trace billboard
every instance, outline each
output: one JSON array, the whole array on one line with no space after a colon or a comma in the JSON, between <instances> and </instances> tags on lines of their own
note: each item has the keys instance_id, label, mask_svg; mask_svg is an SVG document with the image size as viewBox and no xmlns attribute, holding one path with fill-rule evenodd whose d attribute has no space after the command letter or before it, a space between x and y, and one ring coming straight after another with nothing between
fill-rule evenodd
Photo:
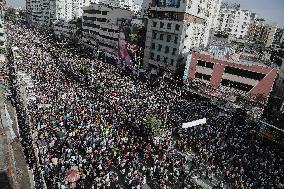
<instances>
[{"instance_id":1,"label":"billboard","mask_svg":"<svg viewBox=\"0 0 284 189\"><path fill-rule=\"evenodd\" d=\"M185 81L188 79L189 75L190 64L191 62L192 56L191 51L190 53L187 57L186 64L184 72L183 79Z\"/></svg>"},{"instance_id":2,"label":"billboard","mask_svg":"<svg viewBox=\"0 0 284 189\"><path fill-rule=\"evenodd\" d=\"M145 38L146 32L142 19L141 22L137 22L137 18L136 22L132 20L133 21L126 21L121 23L118 39L118 46L117 53L119 60L120 65L124 68L127 68L133 70L141 66L142 64L144 51L145 43Z\"/></svg>"}]
</instances>

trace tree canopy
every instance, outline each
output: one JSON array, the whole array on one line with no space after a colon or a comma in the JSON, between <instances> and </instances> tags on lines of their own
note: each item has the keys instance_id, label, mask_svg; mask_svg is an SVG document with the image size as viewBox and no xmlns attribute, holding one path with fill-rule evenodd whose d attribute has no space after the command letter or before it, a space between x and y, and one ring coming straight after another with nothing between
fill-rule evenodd
<instances>
[{"instance_id":1,"label":"tree canopy","mask_svg":"<svg viewBox=\"0 0 284 189\"><path fill-rule=\"evenodd\" d=\"M149 132L156 133L158 133L160 131L162 124L161 120L158 119L154 116L147 116L145 120L145 124L146 128Z\"/></svg>"}]
</instances>

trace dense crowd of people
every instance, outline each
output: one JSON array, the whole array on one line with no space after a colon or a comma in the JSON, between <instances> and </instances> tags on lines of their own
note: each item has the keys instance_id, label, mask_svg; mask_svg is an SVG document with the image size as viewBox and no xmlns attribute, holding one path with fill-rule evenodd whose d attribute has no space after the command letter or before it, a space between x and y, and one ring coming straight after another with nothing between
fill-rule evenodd
<instances>
[{"instance_id":1,"label":"dense crowd of people","mask_svg":"<svg viewBox=\"0 0 284 189\"><path fill-rule=\"evenodd\" d=\"M19 128L28 132L21 132L22 143L29 143L23 146L26 150L27 161L32 156L33 161L29 161L29 167L43 172L43 180L39 181L38 189L43 181L48 188L140 188L146 184L154 188L195 188L194 178L200 178L210 180L217 180L216 187L225 188L283 188L284 169L283 152L258 135L257 130L257 125L247 120L237 112L226 112L212 104L209 100L189 93L180 86L174 85L159 78L158 85L153 86L129 76L122 70L114 65L91 58L85 52L84 47L72 48L66 44L60 43L54 39L52 35L18 23L6 23L8 37L13 46L17 46L21 52L21 58L15 61L18 70L31 75L35 87L28 89L27 94L34 97L29 99L26 107L29 125L25 125ZM149 132L145 126L145 119L150 116L159 119L164 127L157 133ZM185 130L180 129L182 123L206 117L207 124ZM66 173L71 169L80 172L80 179L76 182L69 183L66 179ZM25 113L19 113L18 117L25 116ZM24 107L18 111L24 112Z\"/></svg>"}]
</instances>

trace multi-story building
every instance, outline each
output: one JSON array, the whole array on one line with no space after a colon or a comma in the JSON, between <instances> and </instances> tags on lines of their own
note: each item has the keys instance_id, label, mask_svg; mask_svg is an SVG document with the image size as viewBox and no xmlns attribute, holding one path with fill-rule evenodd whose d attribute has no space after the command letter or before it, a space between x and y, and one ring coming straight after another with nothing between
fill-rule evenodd
<instances>
[{"instance_id":1,"label":"multi-story building","mask_svg":"<svg viewBox=\"0 0 284 189\"><path fill-rule=\"evenodd\" d=\"M283 42L281 40L284 36L284 29L282 28L277 28L274 38L273 43L277 44L281 44Z\"/></svg>"},{"instance_id":2,"label":"multi-story building","mask_svg":"<svg viewBox=\"0 0 284 189\"><path fill-rule=\"evenodd\" d=\"M50 26L53 20L54 19L52 19L56 11L56 7L55 5L56 1L48 0L26 0L27 20L28 18L29 23L33 24L40 25Z\"/></svg>"},{"instance_id":3,"label":"multi-story building","mask_svg":"<svg viewBox=\"0 0 284 189\"><path fill-rule=\"evenodd\" d=\"M214 1L208 1L206 13L206 18L207 16L205 27L204 37L203 42L203 46L205 46L206 47L209 43L209 39L212 34L215 33L216 30L219 23L218 22L218 18L220 10L222 4L222 0L218 0Z\"/></svg>"},{"instance_id":4,"label":"multi-story building","mask_svg":"<svg viewBox=\"0 0 284 189\"><path fill-rule=\"evenodd\" d=\"M31 0L26 0L26 8L27 20L30 24L32 20L32 16L31 12L32 10L31 5L31 3L32 5Z\"/></svg>"},{"instance_id":5,"label":"multi-story building","mask_svg":"<svg viewBox=\"0 0 284 189\"><path fill-rule=\"evenodd\" d=\"M50 26L51 24L57 20L63 20L68 21L82 16L83 10L82 12L82 7L86 6L90 6L91 0L27 0L26 3L26 8L28 16L28 20L32 23L40 25L46 25Z\"/></svg>"},{"instance_id":6,"label":"multi-story building","mask_svg":"<svg viewBox=\"0 0 284 189\"><path fill-rule=\"evenodd\" d=\"M112 7L114 7L128 9L132 8L134 4L134 1L132 0L94 0L96 1L92 1L96 4L103 4L108 5Z\"/></svg>"},{"instance_id":7,"label":"multi-story building","mask_svg":"<svg viewBox=\"0 0 284 189\"><path fill-rule=\"evenodd\" d=\"M266 23L264 19L255 19L250 25L250 26L248 30L246 38L247 38L249 42L252 42L256 44L260 44L266 46L264 47L268 47L271 46L274 40L274 37L277 29L277 25L272 23Z\"/></svg>"},{"instance_id":8,"label":"multi-story building","mask_svg":"<svg viewBox=\"0 0 284 189\"><path fill-rule=\"evenodd\" d=\"M42 19L42 9L41 11L42 5L42 0L28 0L26 6L27 12L29 16L29 21L32 23L37 23L35 24L41 23Z\"/></svg>"},{"instance_id":9,"label":"multi-story building","mask_svg":"<svg viewBox=\"0 0 284 189\"><path fill-rule=\"evenodd\" d=\"M107 5L101 4L92 4L88 7L83 7L83 14L82 27L83 31L82 40L85 44L89 44L90 46L98 48L103 51L110 56L116 58L118 43L118 39L120 30L120 26L123 21L130 19L133 15L132 11L126 9L122 9L118 7L112 7Z\"/></svg>"},{"instance_id":10,"label":"multi-story building","mask_svg":"<svg viewBox=\"0 0 284 189\"><path fill-rule=\"evenodd\" d=\"M5 0L4 2L0 2L0 64L2 64L4 62L6 49L6 36L4 26L4 10Z\"/></svg>"},{"instance_id":11,"label":"multi-story building","mask_svg":"<svg viewBox=\"0 0 284 189\"><path fill-rule=\"evenodd\" d=\"M93 0L92 3L99 4L103 4L108 5L112 7L115 7L124 9L128 9L132 11L136 14L138 14L141 10L141 6L137 4L134 3L134 0Z\"/></svg>"},{"instance_id":12,"label":"multi-story building","mask_svg":"<svg viewBox=\"0 0 284 189\"><path fill-rule=\"evenodd\" d=\"M277 29L277 24L273 24L275 23L271 24L266 24L265 27L265 33L264 37L265 41L265 45L266 47L270 47L273 43L274 39Z\"/></svg>"},{"instance_id":13,"label":"multi-story building","mask_svg":"<svg viewBox=\"0 0 284 189\"><path fill-rule=\"evenodd\" d=\"M226 2L222 2L221 7L221 9L232 9L239 10L240 8L240 4L238 3L232 3Z\"/></svg>"},{"instance_id":14,"label":"multi-story building","mask_svg":"<svg viewBox=\"0 0 284 189\"><path fill-rule=\"evenodd\" d=\"M236 97L239 96L248 96L262 101L266 100L269 96L275 81L278 72L278 68L268 67L263 64L259 62L255 62L249 61L242 59L235 60L231 59L223 58L212 56L212 53L195 51L190 55L188 67L185 73L186 77L185 79L193 80L197 79L202 82L212 86L212 88L217 89L222 92L221 96L227 93Z\"/></svg>"},{"instance_id":15,"label":"multi-story building","mask_svg":"<svg viewBox=\"0 0 284 189\"><path fill-rule=\"evenodd\" d=\"M284 43L284 32L280 40L280 43Z\"/></svg>"},{"instance_id":16,"label":"multi-story building","mask_svg":"<svg viewBox=\"0 0 284 189\"><path fill-rule=\"evenodd\" d=\"M220 12L219 19L218 17L219 23L217 31L226 33L236 38L243 38L247 33L251 19L252 15L250 11L246 10L241 10L239 6L230 6L226 4L226 6L222 6Z\"/></svg>"},{"instance_id":17,"label":"multi-story building","mask_svg":"<svg viewBox=\"0 0 284 189\"><path fill-rule=\"evenodd\" d=\"M249 27L249 28L246 38L247 38L249 42L253 42L254 43L259 44L263 42L262 38L264 30L265 22L265 20L261 18L256 18L256 19L252 21Z\"/></svg>"},{"instance_id":18,"label":"multi-story building","mask_svg":"<svg viewBox=\"0 0 284 189\"><path fill-rule=\"evenodd\" d=\"M5 14L4 7L6 3L5 0L3 1L0 0L0 82L5 83L5 80L3 76L7 74L6 70L4 69L2 69L5 62L6 44L6 37L4 25L4 16Z\"/></svg>"},{"instance_id":19,"label":"multi-story building","mask_svg":"<svg viewBox=\"0 0 284 189\"><path fill-rule=\"evenodd\" d=\"M54 25L53 29L54 27L54 34L59 37L63 36L62 37L70 38L70 33L71 29L70 28L70 24L67 22L62 20L58 20L56 21L55 21Z\"/></svg>"},{"instance_id":20,"label":"multi-story building","mask_svg":"<svg viewBox=\"0 0 284 189\"><path fill-rule=\"evenodd\" d=\"M186 63L186 56L190 51L194 47L206 46L208 42L209 33L214 24L214 18L220 6L221 0L185 0L183 1L179 0L175 1L153 0L145 0L143 3L143 16L148 19L144 57L144 68L150 70L175 72L180 66Z\"/></svg>"},{"instance_id":21,"label":"multi-story building","mask_svg":"<svg viewBox=\"0 0 284 189\"><path fill-rule=\"evenodd\" d=\"M81 8L88 6L92 3L92 0L72 0L72 18L78 18L82 17L83 13L83 9Z\"/></svg>"}]
</instances>

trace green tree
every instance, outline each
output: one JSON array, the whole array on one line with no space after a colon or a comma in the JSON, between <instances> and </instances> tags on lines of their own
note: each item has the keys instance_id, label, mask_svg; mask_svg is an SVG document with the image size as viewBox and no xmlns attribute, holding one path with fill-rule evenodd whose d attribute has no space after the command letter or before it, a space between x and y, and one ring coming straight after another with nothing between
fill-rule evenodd
<instances>
[{"instance_id":1,"label":"green tree","mask_svg":"<svg viewBox=\"0 0 284 189\"><path fill-rule=\"evenodd\" d=\"M145 120L145 124L146 128L149 132L151 132L155 134L159 133L159 132L161 128L162 124L161 120L160 120L153 116L147 116Z\"/></svg>"}]
</instances>

